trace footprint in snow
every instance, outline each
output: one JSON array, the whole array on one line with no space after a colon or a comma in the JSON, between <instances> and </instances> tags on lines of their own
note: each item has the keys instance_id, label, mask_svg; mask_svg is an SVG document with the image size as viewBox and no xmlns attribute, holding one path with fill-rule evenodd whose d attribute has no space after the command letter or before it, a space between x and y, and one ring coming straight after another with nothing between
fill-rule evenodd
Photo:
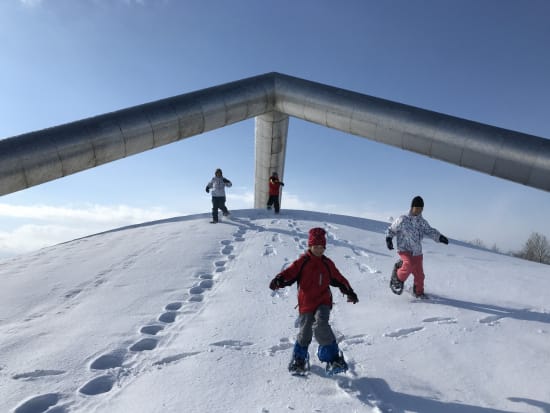
<instances>
[{"instance_id":1,"label":"footprint in snow","mask_svg":"<svg viewBox=\"0 0 550 413\"><path fill-rule=\"evenodd\" d=\"M399 339L404 338L424 329L424 327L412 327L414 328L399 329L395 331L388 333L384 333L384 336L387 337Z\"/></svg>"},{"instance_id":2,"label":"footprint in snow","mask_svg":"<svg viewBox=\"0 0 550 413\"><path fill-rule=\"evenodd\" d=\"M79 392L86 395L92 396L109 392L112 388L115 382L115 378L110 375L103 375L105 376L100 376L93 379L80 388Z\"/></svg>"},{"instance_id":3,"label":"footprint in snow","mask_svg":"<svg viewBox=\"0 0 550 413\"><path fill-rule=\"evenodd\" d=\"M221 253L224 255L229 255L233 252L234 248L232 245L226 245L222 248Z\"/></svg>"},{"instance_id":4,"label":"footprint in snow","mask_svg":"<svg viewBox=\"0 0 550 413\"><path fill-rule=\"evenodd\" d=\"M430 318L427 318L423 320L422 321L426 323L448 324L456 324L457 322L458 321L454 318L446 317L434 317Z\"/></svg>"},{"instance_id":5,"label":"footprint in snow","mask_svg":"<svg viewBox=\"0 0 550 413\"><path fill-rule=\"evenodd\" d=\"M164 326L158 325L146 325L148 326L143 326L140 330L141 333L144 334L151 335L155 335L160 331L164 329Z\"/></svg>"},{"instance_id":6,"label":"footprint in snow","mask_svg":"<svg viewBox=\"0 0 550 413\"><path fill-rule=\"evenodd\" d=\"M50 407L54 406L60 401L61 395L57 393L51 393L47 394L36 396L26 401L14 409L14 413L39 413L46 412Z\"/></svg>"},{"instance_id":7,"label":"footprint in snow","mask_svg":"<svg viewBox=\"0 0 550 413\"><path fill-rule=\"evenodd\" d=\"M182 307L182 303L180 302L173 302L175 303L171 303L165 306L165 310L171 311L175 311L180 309Z\"/></svg>"},{"instance_id":8,"label":"footprint in snow","mask_svg":"<svg viewBox=\"0 0 550 413\"><path fill-rule=\"evenodd\" d=\"M205 290L201 287L199 286L195 286L189 289L189 294L194 295L199 295L203 293L204 291Z\"/></svg>"},{"instance_id":9,"label":"footprint in snow","mask_svg":"<svg viewBox=\"0 0 550 413\"><path fill-rule=\"evenodd\" d=\"M212 343L209 345L215 346L232 349L235 350L240 350L244 347L250 346L254 344L253 343L244 341L236 340L223 340L218 342Z\"/></svg>"},{"instance_id":10,"label":"footprint in snow","mask_svg":"<svg viewBox=\"0 0 550 413\"><path fill-rule=\"evenodd\" d=\"M245 240L244 236L247 230L242 228L233 234L234 238L235 241L240 242L244 241Z\"/></svg>"},{"instance_id":11,"label":"footprint in snow","mask_svg":"<svg viewBox=\"0 0 550 413\"><path fill-rule=\"evenodd\" d=\"M73 298L80 294L82 290L83 289L75 289L68 291L64 296L64 298L69 299Z\"/></svg>"},{"instance_id":12,"label":"footprint in snow","mask_svg":"<svg viewBox=\"0 0 550 413\"><path fill-rule=\"evenodd\" d=\"M356 335L349 337L344 338L341 343L345 344L346 345L350 345L365 344L363 343L371 344L368 340L368 336L367 335L359 334L361 335Z\"/></svg>"},{"instance_id":13,"label":"footprint in snow","mask_svg":"<svg viewBox=\"0 0 550 413\"><path fill-rule=\"evenodd\" d=\"M190 302L202 302L204 297L203 296L204 289L202 286L198 285L193 287L189 289L189 292L190 296L188 300Z\"/></svg>"},{"instance_id":14,"label":"footprint in snow","mask_svg":"<svg viewBox=\"0 0 550 413\"><path fill-rule=\"evenodd\" d=\"M504 316L492 315L479 320L479 323L484 324L488 324L486 325L493 326L499 324L499 322L502 318L506 318Z\"/></svg>"},{"instance_id":15,"label":"footprint in snow","mask_svg":"<svg viewBox=\"0 0 550 413\"><path fill-rule=\"evenodd\" d=\"M178 354L171 356L166 357L158 361L153 363L153 366L161 366L179 361L179 360L199 354L199 352L191 352L189 353L184 353Z\"/></svg>"},{"instance_id":16,"label":"footprint in snow","mask_svg":"<svg viewBox=\"0 0 550 413\"><path fill-rule=\"evenodd\" d=\"M59 370L36 370L32 372L31 372L16 374L12 376L13 379L18 380L22 380L31 381L42 377L60 375L65 373L65 371Z\"/></svg>"},{"instance_id":17,"label":"footprint in snow","mask_svg":"<svg viewBox=\"0 0 550 413\"><path fill-rule=\"evenodd\" d=\"M213 280L209 279L208 279L200 282L198 286L203 289L210 289L212 288L214 283Z\"/></svg>"},{"instance_id":18,"label":"footprint in snow","mask_svg":"<svg viewBox=\"0 0 550 413\"><path fill-rule=\"evenodd\" d=\"M126 352L123 348L103 355L98 358L90 365L90 369L95 370L107 370L112 368L121 367L123 363Z\"/></svg>"},{"instance_id":19,"label":"footprint in snow","mask_svg":"<svg viewBox=\"0 0 550 413\"><path fill-rule=\"evenodd\" d=\"M285 337L280 339L280 343L271 347L268 351L269 356L274 356L277 352L284 351L288 350L294 346L289 340L289 339Z\"/></svg>"},{"instance_id":20,"label":"footprint in snow","mask_svg":"<svg viewBox=\"0 0 550 413\"><path fill-rule=\"evenodd\" d=\"M144 338L135 343L130 347L130 351L140 352L145 351L147 351L155 349L158 343L158 340L153 338Z\"/></svg>"}]
</instances>

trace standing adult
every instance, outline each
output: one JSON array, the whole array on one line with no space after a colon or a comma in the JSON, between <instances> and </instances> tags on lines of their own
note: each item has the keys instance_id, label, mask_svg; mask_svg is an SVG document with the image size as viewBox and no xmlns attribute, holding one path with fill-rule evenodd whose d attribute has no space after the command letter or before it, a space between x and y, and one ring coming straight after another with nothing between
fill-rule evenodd
<instances>
[{"instance_id":1,"label":"standing adult","mask_svg":"<svg viewBox=\"0 0 550 413\"><path fill-rule=\"evenodd\" d=\"M270 210L273 204L274 208L274 213L278 214L280 210L280 187L285 185L280 181L277 172L273 172L269 180L269 196L267 204L267 209Z\"/></svg>"},{"instance_id":2,"label":"standing adult","mask_svg":"<svg viewBox=\"0 0 550 413\"><path fill-rule=\"evenodd\" d=\"M228 216L229 212L225 204L226 202L225 187L232 187L232 182L224 177L222 171L219 167L215 172L215 175L207 185L206 188L206 192L212 194L212 219L211 223L218 223L218 209L222 209L223 216Z\"/></svg>"}]
</instances>

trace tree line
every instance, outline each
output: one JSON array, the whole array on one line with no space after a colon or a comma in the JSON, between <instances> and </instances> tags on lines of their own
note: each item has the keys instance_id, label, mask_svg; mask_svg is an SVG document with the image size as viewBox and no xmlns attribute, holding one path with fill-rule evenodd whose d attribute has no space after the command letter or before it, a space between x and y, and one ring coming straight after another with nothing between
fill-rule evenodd
<instances>
[{"instance_id":1,"label":"tree line","mask_svg":"<svg viewBox=\"0 0 550 413\"><path fill-rule=\"evenodd\" d=\"M547 237L540 233L534 232L529 237L520 251L514 252L510 252L509 255L510 255L527 260L546 264L550 264L550 243L547 238ZM501 252L495 244L490 248L486 247L482 240L478 239L473 239L475 240L468 242L472 245L482 248L491 250L495 252Z\"/></svg>"}]
</instances>

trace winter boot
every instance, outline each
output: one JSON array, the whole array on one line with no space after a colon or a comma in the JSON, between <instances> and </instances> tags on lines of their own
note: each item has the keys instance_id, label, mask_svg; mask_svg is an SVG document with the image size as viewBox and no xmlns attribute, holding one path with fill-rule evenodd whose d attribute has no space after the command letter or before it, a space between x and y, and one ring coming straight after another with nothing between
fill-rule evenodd
<instances>
[{"instance_id":1,"label":"winter boot","mask_svg":"<svg viewBox=\"0 0 550 413\"><path fill-rule=\"evenodd\" d=\"M403 291L404 284L397 276L397 270L401 267L403 263L402 260L398 260L394 265L390 282L390 288L394 294L400 295Z\"/></svg>"},{"instance_id":2,"label":"winter boot","mask_svg":"<svg viewBox=\"0 0 550 413\"><path fill-rule=\"evenodd\" d=\"M430 298L423 292L421 293L417 293L416 291L416 287L417 286L413 285L413 293L414 297L421 299L426 299Z\"/></svg>"},{"instance_id":3,"label":"winter boot","mask_svg":"<svg viewBox=\"0 0 550 413\"><path fill-rule=\"evenodd\" d=\"M294 348L292 358L288 366L288 370L293 374L301 375L305 375L309 370L310 366L309 361L309 355L307 347L303 347L296 342Z\"/></svg>"}]
</instances>

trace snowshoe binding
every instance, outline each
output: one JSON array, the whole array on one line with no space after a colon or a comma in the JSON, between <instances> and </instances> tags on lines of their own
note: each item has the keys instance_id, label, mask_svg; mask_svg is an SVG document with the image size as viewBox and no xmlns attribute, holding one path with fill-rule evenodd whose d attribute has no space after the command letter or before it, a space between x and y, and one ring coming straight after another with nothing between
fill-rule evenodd
<instances>
[{"instance_id":1,"label":"snowshoe binding","mask_svg":"<svg viewBox=\"0 0 550 413\"><path fill-rule=\"evenodd\" d=\"M403 291L404 285L402 281L398 279L397 274L397 270L401 267L403 263L402 260L398 260L394 265L390 282L390 288L394 294L401 295Z\"/></svg>"},{"instance_id":2,"label":"snowshoe binding","mask_svg":"<svg viewBox=\"0 0 550 413\"><path fill-rule=\"evenodd\" d=\"M348 370L348 366L343 356L343 353L340 351L337 356L333 361L329 362L327 362L326 369L326 374L329 376L333 376L333 375L346 372Z\"/></svg>"},{"instance_id":3,"label":"snowshoe binding","mask_svg":"<svg viewBox=\"0 0 550 413\"><path fill-rule=\"evenodd\" d=\"M309 356L306 356L306 358L301 358L293 356L288 366L289 372L293 375L297 375L302 376L307 375L310 369Z\"/></svg>"}]
</instances>

